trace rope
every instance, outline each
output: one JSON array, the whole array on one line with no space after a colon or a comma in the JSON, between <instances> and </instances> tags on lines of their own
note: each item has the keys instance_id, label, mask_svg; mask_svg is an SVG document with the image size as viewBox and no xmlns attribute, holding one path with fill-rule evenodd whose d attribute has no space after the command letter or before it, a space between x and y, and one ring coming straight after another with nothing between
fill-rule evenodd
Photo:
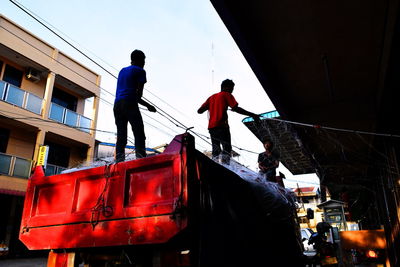
<instances>
[{"instance_id":1,"label":"rope","mask_svg":"<svg viewBox=\"0 0 400 267\"><path fill-rule=\"evenodd\" d=\"M107 218L113 215L113 210L112 206L106 205L105 196L105 194L109 187L109 177L110 179L112 173L111 168L111 166L115 166L118 164L108 164L110 165L105 165L104 178L105 176L105 183L104 187L97 200L96 205L90 210L92 211L91 218L90 222L92 226L92 230L94 230L99 221L100 215L101 214L105 217Z\"/></svg>"}]
</instances>

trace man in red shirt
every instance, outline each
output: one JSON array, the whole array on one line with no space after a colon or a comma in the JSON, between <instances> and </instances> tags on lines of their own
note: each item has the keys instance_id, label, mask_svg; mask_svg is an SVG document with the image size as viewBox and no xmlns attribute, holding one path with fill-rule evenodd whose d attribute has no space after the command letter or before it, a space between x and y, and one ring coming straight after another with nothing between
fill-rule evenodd
<instances>
[{"instance_id":1,"label":"man in red shirt","mask_svg":"<svg viewBox=\"0 0 400 267\"><path fill-rule=\"evenodd\" d=\"M207 99L198 110L199 115L200 114L207 110L209 111L209 122L208 127L210 134L212 145L212 155L213 159L217 159L221 153L221 144L222 146L222 162L229 164L232 149L230 132L229 128L227 110L230 106L232 110L240 114L250 116L257 122L260 120L258 115L245 110L243 108L239 107L237 102L232 94L235 84L232 80L226 79L221 84L221 92L214 94Z\"/></svg>"}]
</instances>

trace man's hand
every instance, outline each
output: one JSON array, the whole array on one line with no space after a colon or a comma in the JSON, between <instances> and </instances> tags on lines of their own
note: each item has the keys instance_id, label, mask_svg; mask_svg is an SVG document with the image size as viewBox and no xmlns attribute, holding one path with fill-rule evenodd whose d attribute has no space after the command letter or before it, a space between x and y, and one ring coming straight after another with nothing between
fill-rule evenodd
<instances>
[{"instance_id":1,"label":"man's hand","mask_svg":"<svg viewBox=\"0 0 400 267\"><path fill-rule=\"evenodd\" d=\"M148 111L152 112L156 112L157 111L155 107L149 104L147 107Z\"/></svg>"},{"instance_id":2,"label":"man's hand","mask_svg":"<svg viewBox=\"0 0 400 267\"><path fill-rule=\"evenodd\" d=\"M252 117L256 124L260 124L261 121L258 115L254 114L253 116L252 114Z\"/></svg>"},{"instance_id":3,"label":"man's hand","mask_svg":"<svg viewBox=\"0 0 400 267\"><path fill-rule=\"evenodd\" d=\"M198 114L202 114L205 110L206 112L206 109L202 107L200 107L197 112Z\"/></svg>"}]
</instances>

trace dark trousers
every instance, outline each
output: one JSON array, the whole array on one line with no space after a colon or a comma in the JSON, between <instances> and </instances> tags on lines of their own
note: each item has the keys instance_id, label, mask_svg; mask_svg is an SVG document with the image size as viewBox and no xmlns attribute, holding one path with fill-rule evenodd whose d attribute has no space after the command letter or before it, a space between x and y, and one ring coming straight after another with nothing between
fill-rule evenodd
<instances>
[{"instance_id":1,"label":"dark trousers","mask_svg":"<svg viewBox=\"0 0 400 267\"><path fill-rule=\"evenodd\" d=\"M217 128L213 128L209 129L212 145L212 154L213 158L214 158L218 157L221 153L221 144L223 149L222 152L222 161L226 163L229 162L231 155L232 150L231 141L231 137L229 128L219 127L215 127Z\"/></svg>"},{"instance_id":2,"label":"dark trousers","mask_svg":"<svg viewBox=\"0 0 400 267\"><path fill-rule=\"evenodd\" d=\"M127 131L128 121L131 126L134 135L135 143L135 148L136 158L141 158L146 157L145 144L145 138L144 127L142 117L138 105L135 101L131 101L123 99L115 103L113 108L114 113L115 123L117 127L116 157L116 162L125 161L125 148L127 144L127 138L128 134Z\"/></svg>"}]
</instances>

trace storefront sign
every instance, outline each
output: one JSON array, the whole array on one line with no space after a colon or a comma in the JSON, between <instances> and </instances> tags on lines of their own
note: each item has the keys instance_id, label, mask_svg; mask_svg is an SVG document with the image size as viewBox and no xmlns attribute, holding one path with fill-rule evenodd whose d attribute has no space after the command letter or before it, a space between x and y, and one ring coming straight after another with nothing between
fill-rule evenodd
<instances>
[{"instance_id":1,"label":"storefront sign","mask_svg":"<svg viewBox=\"0 0 400 267\"><path fill-rule=\"evenodd\" d=\"M40 146L39 149L38 159L37 162L37 166L45 166L47 163L48 151L49 147L47 146Z\"/></svg>"}]
</instances>

